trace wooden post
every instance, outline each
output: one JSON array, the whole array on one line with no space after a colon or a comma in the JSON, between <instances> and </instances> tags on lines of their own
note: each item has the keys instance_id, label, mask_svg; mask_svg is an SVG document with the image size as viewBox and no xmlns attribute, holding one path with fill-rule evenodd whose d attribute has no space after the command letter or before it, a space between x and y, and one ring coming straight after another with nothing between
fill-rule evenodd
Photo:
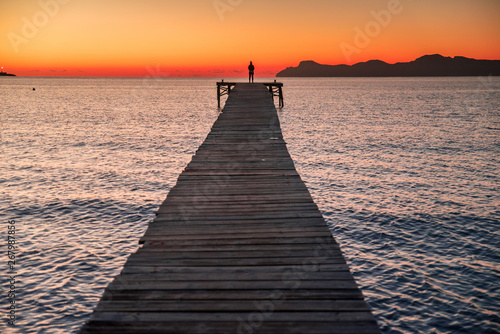
<instances>
[{"instance_id":1,"label":"wooden post","mask_svg":"<svg viewBox=\"0 0 500 334\"><path fill-rule=\"evenodd\" d=\"M282 108L284 107L283 95L282 90L282 86L280 86L279 89L279 107Z\"/></svg>"},{"instance_id":2,"label":"wooden post","mask_svg":"<svg viewBox=\"0 0 500 334\"><path fill-rule=\"evenodd\" d=\"M220 108L220 85L221 84L217 83L217 94L218 108Z\"/></svg>"}]
</instances>

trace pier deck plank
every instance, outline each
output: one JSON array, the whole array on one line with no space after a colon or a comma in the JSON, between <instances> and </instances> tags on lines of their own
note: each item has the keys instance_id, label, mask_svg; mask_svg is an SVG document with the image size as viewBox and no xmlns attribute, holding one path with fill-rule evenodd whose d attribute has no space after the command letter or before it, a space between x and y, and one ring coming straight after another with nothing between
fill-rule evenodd
<instances>
[{"instance_id":1,"label":"pier deck plank","mask_svg":"<svg viewBox=\"0 0 500 334\"><path fill-rule=\"evenodd\" d=\"M258 84L236 84L229 96L223 111L159 209L156 217L140 240L141 248L129 257L121 273L109 284L91 318L82 328L80 333L295 333L380 333L379 328L353 277L338 245L294 166L283 139L275 106L266 86Z\"/></svg>"}]
</instances>

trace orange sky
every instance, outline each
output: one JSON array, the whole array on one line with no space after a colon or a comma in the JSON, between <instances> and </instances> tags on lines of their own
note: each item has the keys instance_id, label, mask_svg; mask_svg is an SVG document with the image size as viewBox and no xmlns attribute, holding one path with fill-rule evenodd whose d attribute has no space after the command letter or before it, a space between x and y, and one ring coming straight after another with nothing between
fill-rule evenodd
<instances>
[{"instance_id":1,"label":"orange sky","mask_svg":"<svg viewBox=\"0 0 500 334\"><path fill-rule=\"evenodd\" d=\"M439 53L446 56L462 56L485 59L500 59L500 1L496 0L285 0L44 0L1 0L0 5L0 65L5 71L19 75L36 76L191 76L223 77L246 76L249 59L256 63L256 76L273 76L280 70L288 66L297 66L301 60L312 60L326 64L350 64L377 58L386 62L409 61L425 54Z\"/></svg>"}]
</instances>

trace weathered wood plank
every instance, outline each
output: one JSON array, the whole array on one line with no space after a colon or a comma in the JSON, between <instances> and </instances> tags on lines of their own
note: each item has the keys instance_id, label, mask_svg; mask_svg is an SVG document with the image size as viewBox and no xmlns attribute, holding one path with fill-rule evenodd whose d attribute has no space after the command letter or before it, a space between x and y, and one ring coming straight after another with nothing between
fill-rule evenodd
<instances>
[{"instance_id":1,"label":"weathered wood plank","mask_svg":"<svg viewBox=\"0 0 500 334\"><path fill-rule=\"evenodd\" d=\"M227 226L223 227L214 226L207 230L206 226L197 229L196 227L190 228L185 226L179 227L171 226L165 227L164 225L158 226L151 224L150 228L146 231L145 236L153 235L151 236L167 235L171 236L176 235L190 235L194 232L198 232L207 235L219 236L219 235L240 233L247 234L259 234L259 235L271 233L279 233L281 234L293 232L330 232L326 226L300 227L301 226L296 227L290 226L277 227L265 226L264 227L254 226L250 228L231 226L230 230Z\"/></svg>"},{"instance_id":2,"label":"weathered wood plank","mask_svg":"<svg viewBox=\"0 0 500 334\"><path fill-rule=\"evenodd\" d=\"M129 274L123 273L116 278L117 281L139 281L143 282L148 281L210 281L218 280L220 281L235 280L240 280L244 281L253 280L262 280L267 281L280 280L303 279L305 278L315 280L349 280L353 278L349 271L330 271L322 272L316 271L312 272L298 271L281 272L270 270L265 272L259 271L243 271L217 272L215 268L204 272L184 273L156 273L154 276L149 273L139 273Z\"/></svg>"},{"instance_id":3,"label":"weathered wood plank","mask_svg":"<svg viewBox=\"0 0 500 334\"><path fill-rule=\"evenodd\" d=\"M203 219L191 222L192 226L204 225L209 224L213 226L218 225L232 225L236 226L249 225L269 225L278 226L282 225L299 226L307 226L309 225L322 226L326 224L322 216L321 217L307 218L295 218L297 217L279 218L255 219L250 219L246 217L231 219L223 219L219 220L215 219ZM181 220L172 220L162 219L158 216L149 224L165 224L173 227L176 224L181 225L185 225L185 222Z\"/></svg>"},{"instance_id":4,"label":"weathered wood plank","mask_svg":"<svg viewBox=\"0 0 500 334\"><path fill-rule=\"evenodd\" d=\"M318 212L318 207L313 203L294 203L282 204L278 203L268 204L255 204L247 203L249 204L229 203L205 203L201 202L190 209L195 212L200 211L204 214L211 211L215 211L217 213L229 213L240 212L249 210L250 214L255 212L257 210L260 212L276 212L283 211L287 212L294 211L300 212L307 211L311 211ZM158 214L177 212L181 211L183 208L183 204L170 204L166 205L161 205L158 211Z\"/></svg>"},{"instance_id":5,"label":"weathered wood plank","mask_svg":"<svg viewBox=\"0 0 500 334\"><path fill-rule=\"evenodd\" d=\"M239 300L243 301L248 300L315 300L363 300L363 295L359 289L330 289L311 290L289 289L280 291L275 289L243 290L209 290L205 289L195 290L170 290L166 289L152 290L106 290L103 296L103 300L205 300Z\"/></svg>"},{"instance_id":6,"label":"weathered wood plank","mask_svg":"<svg viewBox=\"0 0 500 334\"><path fill-rule=\"evenodd\" d=\"M331 236L331 233L328 231L314 231L312 232L302 231L300 232L281 232L275 233L271 232L265 233L264 232L258 233L252 233L240 234L236 233L230 234L220 234L215 237L209 234L199 234L195 236L191 235L168 235L170 234L162 235L146 235L140 239L151 240L165 241L176 240L203 240L207 239L210 240L219 239L217 240L226 239L234 240L241 239L246 239L253 238L257 239L270 238L288 238L311 237L324 237Z\"/></svg>"},{"instance_id":7,"label":"weathered wood plank","mask_svg":"<svg viewBox=\"0 0 500 334\"><path fill-rule=\"evenodd\" d=\"M308 290L318 290L341 289L354 290L359 288L353 280L333 280L329 281L308 279L304 280L297 279L289 281L280 280L266 281L257 281L253 280L247 281L172 281L133 281L119 280L118 278L109 284L108 291L119 290L195 290L199 289L214 290L269 290L274 289L281 290L297 288Z\"/></svg>"},{"instance_id":8,"label":"weathered wood plank","mask_svg":"<svg viewBox=\"0 0 500 334\"><path fill-rule=\"evenodd\" d=\"M321 259L331 257L341 257L343 256L339 249L324 249L319 247L313 250L295 250L297 251L285 250L265 251L259 250L259 246L255 246L254 250L244 251L215 251L213 250L201 252L197 251L185 251L177 252L166 250L162 252L149 252L145 251L137 252L129 257L129 259L134 259L138 258L139 260L143 257L156 260L157 259L227 259L250 258L312 258L319 262ZM145 250L151 247L144 247Z\"/></svg>"},{"instance_id":9,"label":"weathered wood plank","mask_svg":"<svg viewBox=\"0 0 500 334\"><path fill-rule=\"evenodd\" d=\"M319 272L342 271L349 271L347 264L318 264L314 266L302 266L286 265L264 266L243 266L236 263L232 266L200 266L196 267L188 266L179 266L175 267L167 265L162 265L156 264L149 266L134 265L130 264L124 267L121 273L155 273L159 274L164 273L181 273L185 274L194 273L208 273L213 274L236 273L261 273L278 272L282 273L295 272Z\"/></svg>"},{"instance_id":10,"label":"weathered wood plank","mask_svg":"<svg viewBox=\"0 0 500 334\"><path fill-rule=\"evenodd\" d=\"M221 312L246 311L253 312L259 304L258 300L229 301L225 300L200 300L192 301L188 300L170 301L102 301L95 310L99 311L120 312L133 312L139 309L143 312L158 312L209 311ZM273 306L273 311L345 311L369 311L368 305L360 300L290 300L281 300Z\"/></svg>"},{"instance_id":11,"label":"weathered wood plank","mask_svg":"<svg viewBox=\"0 0 500 334\"><path fill-rule=\"evenodd\" d=\"M263 323L257 322L258 326L251 326L252 321L245 319L239 321L227 322L211 322L207 321L185 322L172 321L166 322L147 322L135 321L131 322L121 321L91 322L88 328L83 329L82 334L96 333L117 334L167 334L190 333L219 334L249 333L256 334L270 334L283 333L283 328L288 328L286 333L295 334L373 334L380 333L374 321L338 322L328 322L286 321L276 322L264 321Z\"/></svg>"},{"instance_id":12,"label":"weathered wood plank","mask_svg":"<svg viewBox=\"0 0 500 334\"><path fill-rule=\"evenodd\" d=\"M268 251L268 252L284 250L292 250L299 251L304 250L311 251L316 250L319 246L316 244L277 244L241 245L208 245L192 246L184 245L180 246L165 244L161 245L150 245L146 247L139 248L136 253L150 253L171 251L176 252L197 252L220 251L251 251L258 249L261 251ZM338 245L334 246L330 246L329 249L338 250L340 249Z\"/></svg>"},{"instance_id":13,"label":"weathered wood plank","mask_svg":"<svg viewBox=\"0 0 500 334\"><path fill-rule=\"evenodd\" d=\"M132 312L115 312L101 311L94 314L93 321L209 321L213 322L222 321L232 321L249 316L247 312L153 312L144 312L140 311ZM274 312L272 315L272 321L290 321L292 318L296 321L321 322L328 318L331 321L369 321L373 320L373 315L368 311L363 311L341 312L338 311L334 312Z\"/></svg>"},{"instance_id":14,"label":"weathered wood plank","mask_svg":"<svg viewBox=\"0 0 500 334\"><path fill-rule=\"evenodd\" d=\"M204 246L237 245L267 245L271 244L273 245L296 244L309 244L317 242L318 237L300 238L301 237L293 238L278 238L274 237L270 238L261 238L263 237L256 238L230 239L203 239L161 240L157 240L157 238L151 237L153 238L142 237L139 243L144 243L144 247L159 246Z\"/></svg>"},{"instance_id":15,"label":"weathered wood plank","mask_svg":"<svg viewBox=\"0 0 500 334\"><path fill-rule=\"evenodd\" d=\"M212 215L192 212L188 212L190 205L186 205L182 213L172 213L158 214L155 220L170 220L187 221L208 220L230 220L247 219L251 220L260 219L264 220L264 219L309 218L322 218L320 211L299 212L275 213L271 212L263 214L261 213L255 213L244 215L237 215L233 213L212 213Z\"/></svg>"},{"instance_id":16,"label":"weathered wood plank","mask_svg":"<svg viewBox=\"0 0 500 334\"><path fill-rule=\"evenodd\" d=\"M147 266L158 265L181 266L194 266L217 265L221 265L226 264L227 266L240 265L269 265L267 266L276 265L295 265L299 266L308 263L308 261L314 261L314 259L292 257L284 258L243 258L226 260L222 259L214 259L210 258L204 259L156 259L148 258L140 259L131 257L127 260L126 265L133 264L138 266L143 265ZM326 258L322 258L320 263L325 264L344 264L345 262L344 257L328 257ZM318 262L314 262L310 265L316 265Z\"/></svg>"}]
</instances>

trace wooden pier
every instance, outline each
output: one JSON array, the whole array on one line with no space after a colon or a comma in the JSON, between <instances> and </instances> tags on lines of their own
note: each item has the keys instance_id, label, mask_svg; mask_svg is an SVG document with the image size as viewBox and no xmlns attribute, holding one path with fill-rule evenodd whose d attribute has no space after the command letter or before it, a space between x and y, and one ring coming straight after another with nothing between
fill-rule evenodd
<instances>
[{"instance_id":1,"label":"wooden pier","mask_svg":"<svg viewBox=\"0 0 500 334\"><path fill-rule=\"evenodd\" d=\"M142 247L128 258L121 273L107 287L91 318L81 329L80 334L95 333L265 333L274 334L297 333L379 333L379 328L357 285L339 248L305 185L296 171L283 139L276 109L265 84L238 83L230 87L231 92L224 108L209 134L179 178L141 239Z\"/></svg>"},{"instance_id":2,"label":"wooden pier","mask_svg":"<svg viewBox=\"0 0 500 334\"><path fill-rule=\"evenodd\" d=\"M267 87L274 101L274 97L278 97L279 108L284 108L284 101L282 89L283 83L278 82L277 83L275 79L274 82L261 83ZM218 107L221 108L221 97L226 95L228 96L231 92L232 88L237 84L233 82L225 82L222 79L221 82L217 82L217 95Z\"/></svg>"}]
</instances>

